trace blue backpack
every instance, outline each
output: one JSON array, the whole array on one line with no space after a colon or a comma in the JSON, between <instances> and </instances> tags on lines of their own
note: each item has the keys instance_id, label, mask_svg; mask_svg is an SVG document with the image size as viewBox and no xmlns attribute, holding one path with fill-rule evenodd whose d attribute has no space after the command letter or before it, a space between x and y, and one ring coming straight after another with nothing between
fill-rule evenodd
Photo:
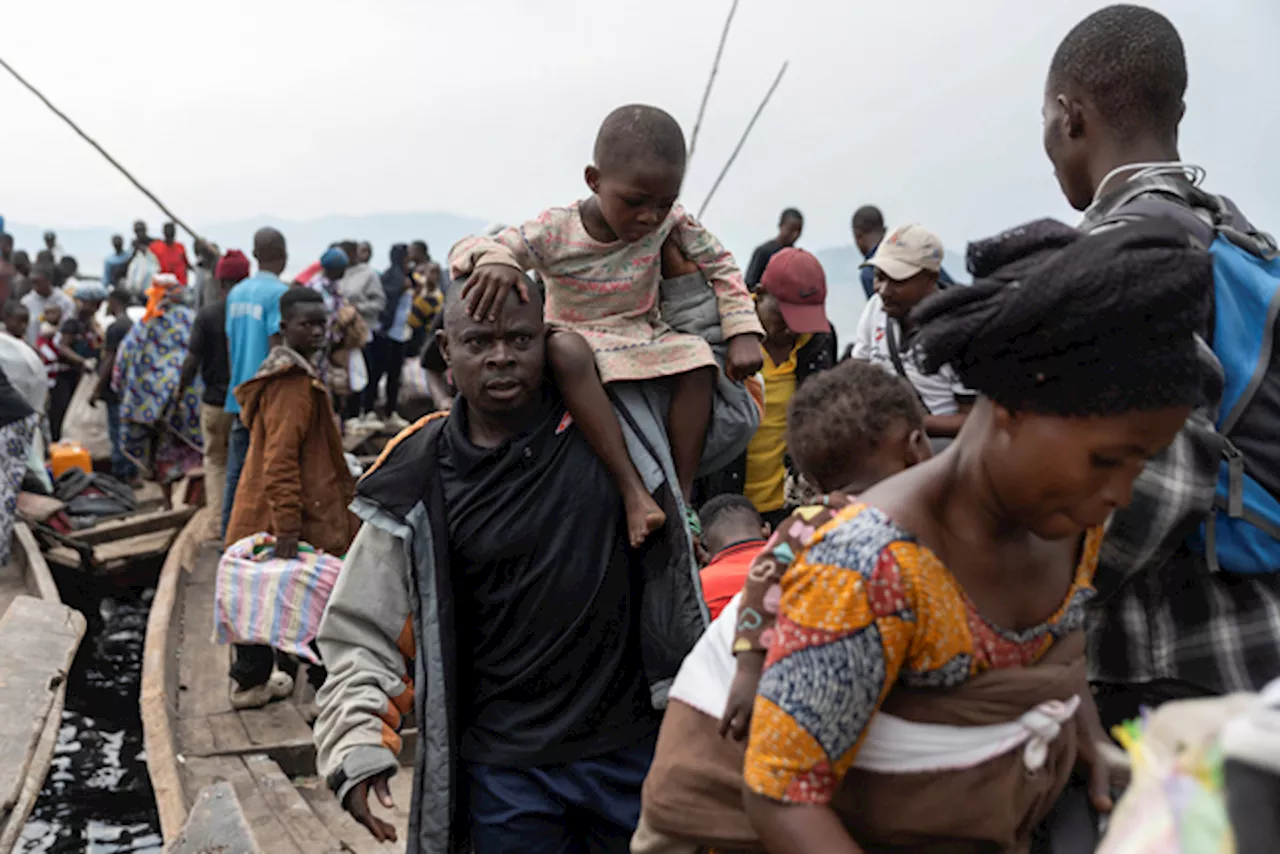
<instances>
[{"instance_id":1,"label":"blue backpack","mask_svg":"<svg viewBox=\"0 0 1280 854\"><path fill-rule=\"evenodd\" d=\"M1214 273L1213 311L1210 344L1224 371L1223 394L1216 422L1222 455L1212 510L1187 545L1204 556L1210 570L1244 574L1280 573L1280 348L1276 348L1277 322L1280 318L1280 253L1272 236L1252 230L1231 202L1187 185L1181 194L1168 189L1135 188L1135 199L1121 203L1117 212L1122 218L1158 216L1178 220L1211 255ZM1192 208L1207 212L1212 222L1202 219Z\"/></svg>"}]
</instances>

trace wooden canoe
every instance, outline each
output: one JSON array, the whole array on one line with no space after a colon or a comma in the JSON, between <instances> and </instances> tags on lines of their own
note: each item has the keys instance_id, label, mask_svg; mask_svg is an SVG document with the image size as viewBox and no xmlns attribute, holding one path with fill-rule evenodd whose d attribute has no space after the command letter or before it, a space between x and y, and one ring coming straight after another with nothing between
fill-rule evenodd
<instances>
[{"instance_id":1,"label":"wooden canoe","mask_svg":"<svg viewBox=\"0 0 1280 854\"><path fill-rule=\"evenodd\" d=\"M13 850L48 773L62 721L66 677L86 628L84 616L62 603L54 580L30 529L21 520L15 524L10 561L0 569L0 708L5 711L0 717L0 854Z\"/></svg>"},{"instance_id":2,"label":"wooden canoe","mask_svg":"<svg viewBox=\"0 0 1280 854\"><path fill-rule=\"evenodd\" d=\"M60 502L23 493L20 497L19 513L32 524L45 547L45 557L54 567L80 572L90 576L112 578L123 583L134 583L139 580L126 578L136 562L152 559L152 578L155 564L170 550L179 532L196 512L195 502L185 500L193 484L199 482L199 472L174 487L174 506L164 508L159 486L148 482L137 492L138 508L135 512L103 520L92 526L61 534L41 524L45 521L27 508L55 509Z\"/></svg>"},{"instance_id":3,"label":"wooden canoe","mask_svg":"<svg viewBox=\"0 0 1280 854\"><path fill-rule=\"evenodd\" d=\"M213 642L214 590L218 550L199 544L208 510L202 509L185 526L165 560L151 607L145 641L140 699L147 763L166 845L175 847L178 840L192 837L191 823L248 827L257 849L274 854L353 851L359 854L404 850L413 772L406 767L392 779L395 814L386 818L396 824L401 842L398 847L378 843L340 807L327 786L315 776L315 752L310 728L297 708L302 689L293 698L257 710L235 711L229 705L230 648ZM229 783L235 798L217 797L210 786ZM406 734L405 756L412 756L412 734Z\"/></svg>"}]
</instances>

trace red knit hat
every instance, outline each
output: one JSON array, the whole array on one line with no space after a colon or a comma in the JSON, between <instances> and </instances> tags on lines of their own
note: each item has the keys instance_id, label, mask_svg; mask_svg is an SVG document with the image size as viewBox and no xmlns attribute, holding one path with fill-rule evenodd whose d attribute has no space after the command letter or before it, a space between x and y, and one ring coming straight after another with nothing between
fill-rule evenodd
<instances>
[{"instance_id":1,"label":"red knit hat","mask_svg":"<svg viewBox=\"0 0 1280 854\"><path fill-rule=\"evenodd\" d=\"M215 278L221 280L230 280L234 282L238 282L248 277L250 273L250 261L240 250L230 249L218 262L215 269Z\"/></svg>"}]
</instances>

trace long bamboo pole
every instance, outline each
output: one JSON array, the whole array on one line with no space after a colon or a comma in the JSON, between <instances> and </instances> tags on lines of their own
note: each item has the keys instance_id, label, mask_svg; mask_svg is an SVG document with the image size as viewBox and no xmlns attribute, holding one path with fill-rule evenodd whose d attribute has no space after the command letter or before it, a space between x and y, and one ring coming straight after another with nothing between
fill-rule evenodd
<instances>
[{"instance_id":1,"label":"long bamboo pole","mask_svg":"<svg viewBox=\"0 0 1280 854\"><path fill-rule=\"evenodd\" d=\"M738 0L733 0L732 4L722 30L718 46L708 80L704 91L692 134L687 160L691 162L708 102L718 70L722 55L726 44L728 33L738 5Z\"/></svg>"},{"instance_id":2,"label":"long bamboo pole","mask_svg":"<svg viewBox=\"0 0 1280 854\"><path fill-rule=\"evenodd\" d=\"M719 174L698 212L698 218L701 219L711 200L745 143L754 126L780 83L789 65L789 60L783 64L769 89L751 119L727 162Z\"/></svg>"},{"instance_id":3,"label":"long bamboo pole","mask_svg":"<svg viewBox=\"0 0 1280 854\"><path fill-rule=\"evenodd\" d=\"M38 90L5 61L0 57L0 66L6 70L20 83L31 92L55 114L70 126L75 132L95 149L112 165L119 171L140 191L158 207L171 220L195 239L201 239L199 235L181 219L168 208L165 204L143 185L104 149L64 113L55 106Z\"/></svg>"}]
</instances>

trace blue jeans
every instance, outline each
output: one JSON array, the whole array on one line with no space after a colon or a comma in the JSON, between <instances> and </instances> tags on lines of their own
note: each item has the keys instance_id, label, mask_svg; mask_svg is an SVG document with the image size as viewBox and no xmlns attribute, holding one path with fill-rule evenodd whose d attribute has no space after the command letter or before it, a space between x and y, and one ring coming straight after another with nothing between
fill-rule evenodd
<instances>
[{"instance_id":1,"label":"blue jeans","mask_svg":"<svg viewBox=\"0 0 1280 854\"><path fill-rule=\"evenodd\" d=\"M137 475L136 466L122 453L122 427L120 419L118 402L107 402L108 429L111 446L111 453L112 475L119 480L126 481L134 479Z\"/></svg>"},{"instance_id":2,"label":"blue jeans","mask_svg":"<svg viewBox=\"0 0 1280 854\"><path fill-rule=\"evenodd\" d=\"M656 737L650 737L638 744L597 757L567 764L520 768L468 763L465 767L469 795L471 836L474 854L500 854L517 851L527 854L627 854L640 815L641 788L653 757Z\"/></svg>"},{"instance_id":3,"label":"blue jeans","mask_svg":"<svg viewBox=\"0 0 1280 854\"><path fill-rule=\"evenodd\" d=\"M226 472L226 484L222 512L222 537L226 536L235 496L241 474L250 444L250 433L241 421L237 413L230 432Z\"/></svg>"}]
</instances>

